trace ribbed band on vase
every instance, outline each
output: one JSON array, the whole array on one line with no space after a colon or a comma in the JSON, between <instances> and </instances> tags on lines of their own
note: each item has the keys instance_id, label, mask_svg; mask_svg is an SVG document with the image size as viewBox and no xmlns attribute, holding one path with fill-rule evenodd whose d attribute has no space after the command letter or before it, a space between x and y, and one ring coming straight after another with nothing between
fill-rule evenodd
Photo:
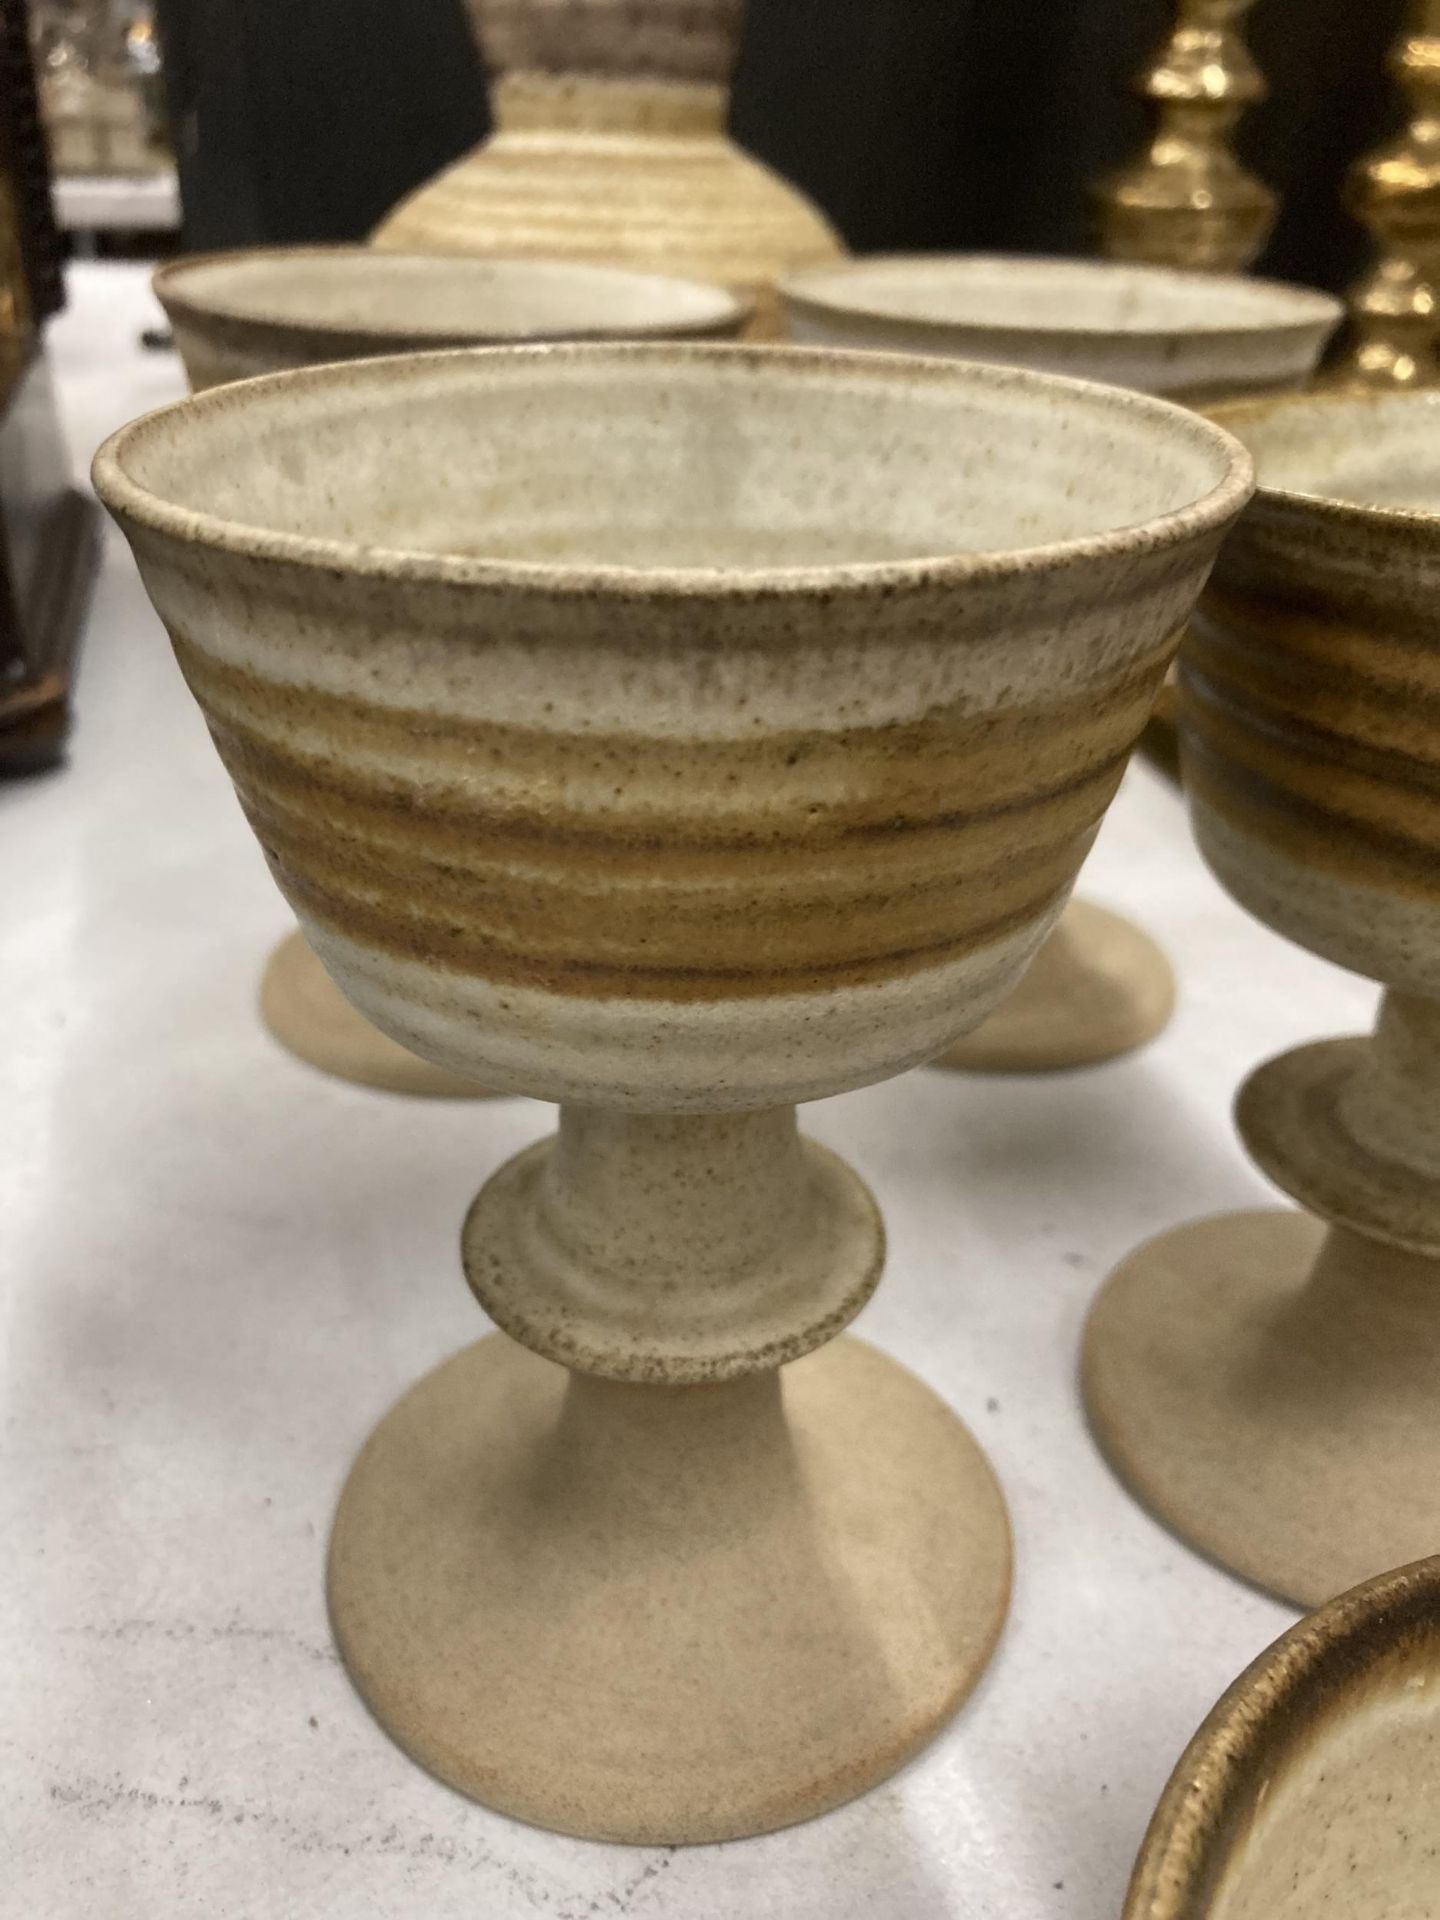
<instances>
[{"instance_id":1,"label":"ribbed band on vase","mask_svg":"<svg viewBox=\"0 0 1440 1920\"><path fill-rule=\"evenodd\" d=\"M727 85L737 60L744 0L468 0L472 21L485 65L492 73L526 70Z\"/></svg>"},{"instance_id":2,"label":"ribbed band on vase","mask_svg":"<svg viewBox=\"0 0 1440 1920\"><path fill-rule=\"evenodd\" d=\"M491 88L491 104L499 134L585 134L654 137L705 137L723 131L729 98L724 86L523 70L503 74Z\"/></svg>"}]
</instances>

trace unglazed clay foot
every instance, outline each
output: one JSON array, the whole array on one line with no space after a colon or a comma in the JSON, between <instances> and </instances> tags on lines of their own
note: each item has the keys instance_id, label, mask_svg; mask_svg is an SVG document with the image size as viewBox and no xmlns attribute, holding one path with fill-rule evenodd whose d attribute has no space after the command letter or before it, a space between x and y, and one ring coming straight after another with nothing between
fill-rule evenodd
<instances>
[{"instance_id":1,"label":"unglazed clay foot","mask_svg":"<svg viewBox=\"0 0 1440 1920\"><path fill-rule=\"evenodd\" d=\"M1306 1605L1440 1546L1440 743L1440 398L1413 396L1279 400L1225 412L1256 452L1261 489L1223 554L1185 639L1181 678L1185 784L1199 848L1234 898L1283 935L1386 986L1374 1034L1302 1046L1258 1068L1236 1100L1236 1125L1255 1163L1306 1211L1236 1215L1183 1226L1135 1252L1106 1283L1086 1327L1083 1378L1090 1419L1106 1453L1146 1505L1205 1553L1283 1597Z\"/></svg>"},{"instance_id":2,"label":"unglazed clay foot","mask_svg":"<svg viewBox=\"0 0 1440 1920\"><path fill-rule=\"evenodd\" d=\"M415 1760L471 1797L538 1825L602 1839L649 1843L726 1840L799 1821L850 1798L899 1767L945 1723L986 1665L1006 1611L1011 1550L1004 1503L984 1455L949 1409L903 1368L861 1342L844 1338L790 1367L701 1388L659 1389L573 1375L495 1335L451 1359L414 1387L380 1423L351 1471L336 1518L329 1559L329 1607L345 1665L376 1717Z\"/></svg>"},{"instance_id":3,"label":"unglazed clay foot","mask_svg":"<svg viewBox=\"0 0 1440 1920\"><path fill-rule=\"evenodd\" d=\"M441 1068L402 1047L359 1014L328 975L302 932L297 929L278 944L266 966L260 989L260 1012L269 1031L287 1050L314 1067L345 1081L396 1093L437 1098L483 1098L488 1091L462 1075Z\"/></svg>"},{"instance_id":4,"label":"unglazed clay foot","mask_svg":"<svg viewBox=\"0 0 1440 1920\"><path fill-rule=\"evenodd\" d=\"M1033 1072L1080 1067L1118 1057L1150 1041L1167 1025L1175 1004L1175 978L1165 954L1143 929L1117 913L1084 899L1071 900L1014 993L977 1029L942 1054L934 1065L977 1072Z\"/></svg>"},{"instance_id":5,"label":"unglazed clay foot","mask_svg":"<svg viewBox=\"0 0 1440 1920\"><path fill-rule=\"evenodd\" d=\"M96 465L281 888L346 996L398 1043L483 1084L558 1102L561 1128L491 1178L464 1223L465 1277L502 1332L439 1368L384 1417L350 1475L331 1542L329 1601L344 1662L381 1724L432 1771L493 1806L588 1837L684 1843L753 1834L841 1803L917 1752L973 1686L997 1638L1009 1588L1009 1529L994 1477L962 1423L901 1367L838 1335L867 1301L884 1263L881 1217L855 1172L797 1131L795 1105L913 1067L985 1017L1015 984L1071 888L1218 541L1250 486L1239 445L1200 418L1098 385L864 355L645 346L355 361L218 389L118 435Z\"/></svg>"},{"instance_id":6,"label":"unglazed clay foot","mask_svg":"<svg viewBox=\"0 0 1440 1920\"><path fill-rule=\"evenodd\" d=\"M1212 1559L1295 1605L1317 1605L1374 1568L1412 1560L1440 1541L1440 1260L1388 1251L1296 1211L1266 1210L1214 1217L1177 1228L1140 1247L1112 1275L1092 1310L1083 1347L1083 1388L1092 1427L1108 1459L1143 1504Z\"/></svg>"}]
</instances>

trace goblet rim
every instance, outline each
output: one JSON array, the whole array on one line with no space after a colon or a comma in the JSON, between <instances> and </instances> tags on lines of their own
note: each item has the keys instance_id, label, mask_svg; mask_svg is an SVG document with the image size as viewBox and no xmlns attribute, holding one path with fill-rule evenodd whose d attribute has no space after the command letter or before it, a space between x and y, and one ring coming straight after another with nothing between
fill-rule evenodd
<instances>
[{"instance_id":1,"label":"goblet rim","mask_svg":"<svg viewBox=\"0 0 1440 1920\"><path fill-rule=\"evenodd\" d=\"M1400 1646L1408 1634L1433 1633L1440 1590L1439 1554L1389 1571L1354 1586L1300 1619L1259 1654L1218 1698L1178 1759L1157 1804L1138 1855L1124 1905L1122 1920L1191 1920L1208 1901L1216 1855L1250 1795L1262 1793L1275 1768L1276 1749L1303 1741L1358 1680L1375 1650Z\"/></svg>"},{"instance_id":2,"label":"goblet rim","mask_svg":"<svg viewBox=\"0 0 1440 1920\"><path fill-rule=\"evenodd\" d=\"M151 275L151 289L168 314L199 326L218 321L232 326L340 342L375 343L370 358L416 350L620 340L634 341L700 338L741 327L754 310L754 302L710 281L603 263L519 255L453 255L376 249L360 243L263 246L186 253L160 264ZM203 293L193 282L214 270L243 269L255 263L322 262L386 273L428 268L483 277L496 269L572 275L594 287L601 282L642 282L656 289L704 294L710 310L687 317L659 316L632 323L596 323L506 333L478 324L472 327L427 326L423 312L405 326L303 317L278 305L266 311L216 292ZM424 348L406 348L409 342L425 342Z\"/></svg>"},{"instance_id":3,"label":"goblet rim","mask_svg":"<svg viewBox=\"0 0 1440 1920\"><path fill-rule=\"evenodd\" d=\"M783 300L829 318L986 336L996 344L1048 338L1064 343L1122 342L1127 345L1162 344L1176 339L1208 342L1306 339L1321 325L1331 330L1343 318L1343 305L1330 294L1292 282L1139 263L1093 260L1067 256L954 251L934 253L896 251L798 269L780 277L777 286ZM864 299L864 282L907 267L926 270L972 269L1024 279L1053 279L1058 294L1065 283L1131 280L1192 290L1211 304L1230 291L1252 306L1272 301L1276 317L1245 322L1223 319L1138 325L1121 322L1103 325L1077 323L1062 310L1024 320L918 312ZM826 296L826 284L854 286L855 294Z\"/></svg>"},{"instance_id":4,"label":"goblet rim","mask_svg":"<svg viewBox=\"0 0 1440 1920\"><path fill-rule=\"evenodd\" d=\"M102 501L119 520L179 542L247 560L286 563L312 572L412 585L498 590L550 599L743 601L870 595L1008 580L1142 557L1221 534L1254 492L1250 453L1234 435L1190 409L1118 386L1035 371L939 357L775 345L671 342L477 347L370 357L277 371L217 386L144 414L108 437L94 456L91 479ZM173 425L227 411L268 393L432 377L449 369L576 365L669 367L703 365L777 370L795 379L884 378L901 386L976 387L1069 399L1100 417L1129 415L1152 422L1157 439L1181 437L1212 456L1216 474L1208 488L1178 507L1102 532L1007 548L800 566L639 567L608 563L545 562L400 548L262 526L178 504L140 482L127 468L132 454Z\"/></svg>"},{"instance_id":5,"label":"goblet rim","mask_svg":"<svg viewBox=\"0 0 1440 1920\"><path fill-rule=\"evenodd\" d=\"M1256 464L1253 507L1276 507L1325 525L1363 530L1415 533L1429 531L1440 541L1440 503L1433 508L1368 502L1333 493L1263 482ZM1440 408L1440 389L1377 391L1344 387L1328 390L1251 397L1226 401L1205 409L1208 417L1243 440L1243 429L1283 413L1357 407L1375 412L1410 411L1418 407Z\"/></svg>"}]
</instances>

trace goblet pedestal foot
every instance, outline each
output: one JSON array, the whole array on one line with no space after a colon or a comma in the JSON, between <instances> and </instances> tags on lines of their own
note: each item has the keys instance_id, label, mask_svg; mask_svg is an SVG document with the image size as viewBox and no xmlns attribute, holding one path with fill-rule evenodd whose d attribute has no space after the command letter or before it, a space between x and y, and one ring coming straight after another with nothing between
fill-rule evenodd
<instances>
[{"instance_id":1,"label":"goblet pedestal foot","mask_svg":"<svg viewBox=\"0 0 1440 1920\"><path fill-rule=\"evenodd\" d=\"M1145 931L1120 915L1087 900L1072 900L1015 991L983 1024L939 1057L934 1064L953 1069L983 1072L1033 1072L1073 1068L1102 1062L1134 1050L1159 1034L1171 1018L1175 997L1174 975L1164 953Z\"/></svg>"},{"instance_id":2,"label":"goblet pedestal foot","mask_svg":"<svg viewBox=\"0 0 1440 1920\"><path fill-rule=\"evenodd\" d=\"M1284 1599L1309 1608L1382 1569L1413 1561L1440 1545L1440 1261L1383 1247L1294 1211L1260 1210L1192 1222L1144 1244L1113 1273L1090 1313L1083 1350L1083 1389L1092 1428L1113 1467L1145 1506L1206 1555Z\"/></svg>"},{"instance_id":3,"label":"goblet pedestal foot","mask_svg":"<svg viewBox=\"0 0 1440 1920\"><path fill-rule=\"evenodd\" d=\"M1237 1126L1256 1163L1309 1211L1227 1215L1181 1227L1140 1248L1114 1272L1091 1311L1084 1344L1084 1392L1092 1424L1111 1462L1144 1504L1211 1557L1279 1596L1309 1607L1368 1577L1440 1549L1440 1051L1440 1005L1390 990L1373 1036L1301 1046L1265 1064L1248 1078L1236 1102Z\"/></svg>"},{"instance_id":4,"label":"goblet pedestal foot","mask_svg":"<svg viewBox=\"0 0 1440 1920\"><path fill-rule=\"evenodd\" d=\"M436 1098L489 1098L486 1088L408 1052L358 1013L329 977L302 932L297 929L279 944L267 963L260 990L261 1015L269 1031L286 1049L309 1064L337 1078L386 1091Z\"/></svg>"},{"instance_id":5,"label":"goblet pedestal foot","mask_svg":"<svg viewBox=\"0 0 1440 1920\"><path fill-rule=\"evenodd\" d=\"M1008 1600L1011 1542L1003 1500L985 1458L961 1422L909 1372L859 1341L844 1338L786 1368L704 1386L657 1388L573 1374L496 1334L455 1356L414 1387L381 1422L359 1457L341 1499L330 1550L329 1595L333 1626L350 1675L381 1725L425 1768L484 1804L546 1827L600 1839L659 1844L716 1841L781 1827L842 1803L893 1771L928 1741L975 1684L996 1642Z\"/></svg>"}]
</instances>

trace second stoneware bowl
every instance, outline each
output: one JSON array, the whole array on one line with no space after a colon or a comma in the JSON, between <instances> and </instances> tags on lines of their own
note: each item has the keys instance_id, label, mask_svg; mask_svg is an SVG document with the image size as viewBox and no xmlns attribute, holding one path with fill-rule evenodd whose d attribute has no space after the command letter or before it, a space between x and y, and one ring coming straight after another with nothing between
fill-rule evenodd
<instances>
[{"instance_id":1,"label":"second stoneware bowl","mask_svg":"<svg viewBox=\"0 0 1440 1920\"><path fill-rule=\"evenodd\" d=\"M1252 390L1273 391L1306 383L1343 311L1335 299L1310 289L1250 278L1069 258L938 254L873 256L789 275L781 289L791 337L804 343L942 354L1105 381L1198 404Z\"/></svg>"},{"instance_id":2,"label":"second stoneware bowl","mask_svg":"<svg viewBox=\"0 0 1440 1920\"><path fill-rule=\"evenodd\" d=\"M1295 387L1307 381L1342 310L1335 300L1307 289L1227 276L1070 259L938 254L877 256L793 273L780 287L790 336L801 344L947 355L1104 381L1199 405L1223 395ZM990 1020L952 1049L941 1064L978 1071L1039 1071L1084 1065L1121 1055L1153 1038L1170 1019L1176 990L1168 959L1148 934L1123 916L1084 899L1072 902L1019 990Z\"/></svg>"},{"instance_id":3,"label":"second stoneware bowl","mask_svg":"<svg viewBox=\"0 0 1440 1920\"><path fill-rule=\"evenodd\" d=\"M1236 1680L1206 1719L1177 1765L1153 1818L1131 1881L1121 1920L1430 1920L1440 1909L1440 1844L1434 1803L1440 1770L1440 1559L1432 1558L1383 1575L1340 1596L1284 1634Z\"/></svg>"},{"instance_id":4,"label":"second stoneware bowl","mask_svg":"<svg viewBox=\"0 0 1440 1920\"><path fill-rule=\"evenodd\" d=\"M469 1284L501 1329L425 1378L381 1421L351 1472L331 1540L329 1604L345 1664L380 1721L421 1762L474 1797L540 1823L608 1839L693 1842L755 1832L832 1807L891 1771L944 1724L987 1663L1007 1605L1010 1546L1004 1506L983 1454L955 1416L896 1363L839 1333L872 1293L884 1255L878 1210L854 1172L798 1134L793 1105L896 1073L936 1052L1009 990L1056 915L1114 789L1188 609L1251 483L1239 443L1195 415L1114 390L947 363L773 349L593 348L444 355L333 366L219 389L132 426L95 463L268 861L327 968L371 1021L444 1068L562 1103L561 1130L496 1173L473 1206L461 1244Z\"/></svg>"},{"instance_id":5,"label":"second stoneware bowl","mask_svg":"<svg viewBox=\"0 0 1440 1920\"><path fill-rule=\"evenodd\" d=\"M749 306L729 292L702 282L600 265L550 260L482 259L379 252L368 247L256 248L180 257L158 268L151 284L168 317L193 391L253 375L336 360L455 347L601 339L729 338L738 334L748 318Z\"/></svg>"},{"instance_id":6,"label":"second stoneware bowl","mask_svg":"<svg viewBox=\"0 0 1440 1920\"><path fill-rule=\"evenodd\" d=\"M1385 987L1375 1033L1303 1045L1259 1067L1240 1089L1235 1119L1252 1158L1300 1208L1224 1215L1175 1228L1130 1255L1100 1293L1086 1333L1085 1386L1092 1422L1110 1458L1145 1502L1212 1557L1284 1597L1311 1605L1382 1569L1425 1555L1440 1541L1440 639L1440 395L1311 396L1248 403L1225 414L1255 454L1261 487L1224 553L1183 646L1181 712L1186 784L1197 842L1217 877L1243 906L1284 937Z\"/></svg>"},{"instance_id":7,"label":"second stoneware bowl","mask_svg":"<svg viewBox=\"0 0 1440 1920\"><path fill-rule=\"evenodd\" d=\"M169 318L193 391L259 374L331 361L469 345L516 344L615 338L634 340L731 338L750 315L748 303L717 287L673 277L578 262L423 256L339 246L250 249L180 257L157 269L152 285ZM395 1093L437 1097L475 1097L487 1090L406 1050L365 1020L333 985L302 933L296 932L280 943L266 967L260 990L260 1013L270 1031L291 1053L337 1078Z\"/></svg>"}]
</instances>

